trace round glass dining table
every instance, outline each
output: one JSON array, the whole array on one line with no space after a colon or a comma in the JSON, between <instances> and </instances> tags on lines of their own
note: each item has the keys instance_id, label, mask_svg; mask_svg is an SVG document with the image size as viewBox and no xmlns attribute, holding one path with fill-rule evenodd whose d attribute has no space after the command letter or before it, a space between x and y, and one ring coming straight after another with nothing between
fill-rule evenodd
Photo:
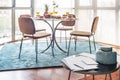
<instances>
[{"instance_id":1,"label":"round glass dining table","mask_svg":"<svg viewBox=\"0 0 120 80\"><path fill-rule=\"evenodd\" d=\"M47 48L41 52L43 53L49 49L51 46L52 50L52 54L54 58L55 54L54 56L54 51L55 43L56 45L59 49L60 50L65 53L67 53L67 51L60 47L56 39L55 32L56 34L56 30L60 24L64 21L68 21L70 20L63 19L59 18L61 19L51 18L35 18L35 20L38 20L43 21L48 24L51 29L52 33L52 36L51 41ZM55 25L55 21L59 22ZM53 24L50 23L51 21L52 23Z\"/></svg>"}]
</instances>

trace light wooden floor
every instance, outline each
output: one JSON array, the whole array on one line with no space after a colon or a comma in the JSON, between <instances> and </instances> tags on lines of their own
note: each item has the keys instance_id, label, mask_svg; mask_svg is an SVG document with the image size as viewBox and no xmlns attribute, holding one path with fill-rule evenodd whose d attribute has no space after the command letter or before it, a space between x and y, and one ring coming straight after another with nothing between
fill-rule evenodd
<instances>
[{"instance_id":1,"label":"light wooden floor","mask_svg":"<svg viewBox=\"0 0 120 80\"><path fill-rule=\"evenodd\" d=\"M60 67L62 68L53 68L39 69L35 69L23 70L9 71L4 71L0 72L0 80L67 80L69 71L67 69ZM69 80L77 80L84 77L82 74L74 73L72 71L71 79ZM116 46L111 45L115 48L113 49L117 50L119 53L120 49L120 48Z\"/></svg>"},{"instance_id":2,"label":"light wooden floor","mask_svg":"<svg viewBox=\"0 0 120 80\"><path fill-rule=\"evenodd\" d=\"M67 80L68 76L68 72L70 72L64 68L49 68L47 69L35 69L25 70L11 71L6 71L0 72L0 79L3 80ZM78 79L83 77L83 75L82 74L72 73L71 80L78 80Z\"/></svg>"}]
</instances>

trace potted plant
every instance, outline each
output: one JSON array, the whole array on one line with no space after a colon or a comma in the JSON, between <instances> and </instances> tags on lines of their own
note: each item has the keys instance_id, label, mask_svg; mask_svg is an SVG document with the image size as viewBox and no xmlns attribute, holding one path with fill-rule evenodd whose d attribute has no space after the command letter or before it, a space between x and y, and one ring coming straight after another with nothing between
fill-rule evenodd
<instances>
[{"instance_id":1,"label":"potted plant","mask_svg":"<svg viewBox=\"0 0 120 80\"><path fill-rule=\"evenodd\" d=\"M46 18L50 18L50 15L48 13L49 8L47 4L45 4L45 8L44 17Z\"/></svg>"}]
</instances>

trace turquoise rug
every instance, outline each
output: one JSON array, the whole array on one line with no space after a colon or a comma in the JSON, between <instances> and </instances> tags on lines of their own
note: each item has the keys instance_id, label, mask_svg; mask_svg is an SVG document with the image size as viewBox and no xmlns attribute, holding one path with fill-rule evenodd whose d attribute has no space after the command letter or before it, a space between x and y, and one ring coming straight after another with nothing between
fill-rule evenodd
<instances>
[{"instance_id":1,"label":"turquoise rug","mask_svg":"<svg viewBox=\"0 0 120 80\"><path fill-rule=\"evenodd\" d=\"M54 67L58 67L62 66L61 60L66 57L67 54L62 52L61 52L56 46L54 50L55 56L55 57L52 56L52 52L50 47L46 52L42 53L40 52L43 50L47 47L46 43L42 42L39 42L38 47L39 47L38 62L36 65L35 52L34 45L31 43L23 43L23 46L21 54L21 59L18 59L19 51L19 47L20 43L8 43L4 45L0 51L0 71L9 70L16 70L36 68L43 68ZM81 41L77 43L77 51L74 50L74 44L75 43L71 42L70 55L73 55L78 54L84 52L89 53L89 51L88 42L86 41ZM65 47L65 43L63 42L58 44L64 49L66 49ZM95 53L94 48L92 43L92 51L93 55ZM99 49L100 45L98 44L96 44L97 49Z\"/></svg>"}]
</instances>

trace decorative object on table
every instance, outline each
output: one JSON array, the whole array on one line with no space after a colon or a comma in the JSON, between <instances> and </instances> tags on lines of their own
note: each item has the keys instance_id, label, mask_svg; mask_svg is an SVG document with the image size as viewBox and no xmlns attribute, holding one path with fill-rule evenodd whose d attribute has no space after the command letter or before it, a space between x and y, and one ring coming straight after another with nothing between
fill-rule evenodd
<instances>
[{"instance_id":1,"label":"decorative object on table","mask_svg":"<svg viewBox=\"0 0 120 80\"><path fill-rule=\"evenodd\" d=\"M35 11L36 17L40 17L40 12L38 10L36 13Z\"/></svg>"},{"instance_id":2,"label":"decorative object on table","mask_svg":"<svg viewBox=\"0 0 120 80\"><path fill-rule=\"evenodd\" d=\"M66 13L65 15L64 13L62 16L62 19L66 19L67 17Z\"/></svg>"},{"instance_id":3,"label":"decorative object on table","mask_svg":"<svg viewBox=\"0 0 120 80\"><path fill-rule=\"evenodd\" d=\"M54 0L52 6L53 4L53 12L56 12L56 8L58 8L58 6Z\"/></svg>"},{"instance_id":4,"label":"decorative object on table","mask_svg":"<svg viewBox=\"0 0 120 80\"><path fill-rule=\"evenodd\" d=\"M45 4L45 8L44 17L46 18L50 18L50 14L48 12L49 8L47 4Z\"/></svg>"},{"instance_id":5,"label":"decorative object on table","mask_svg":"<svg viewBox=\"0 0 120 80\"><path fill-rule=\"evenodd\" d=\"M112 51L112 47L102 47L97 51L96 56L96 61L102 64L110 65L118 63L117 62L117 53L114 51Z\"/></svg>"},{"instance_id":6,"label":"decorative object on table","mask_svg":"<svg viewBox=\"0 0 120 80\"><path fill-rule=\"evenodd\" d=\"M71 13L67 11L66 14L67 15L69 15Z\"/></svg>"}]
</instances>

